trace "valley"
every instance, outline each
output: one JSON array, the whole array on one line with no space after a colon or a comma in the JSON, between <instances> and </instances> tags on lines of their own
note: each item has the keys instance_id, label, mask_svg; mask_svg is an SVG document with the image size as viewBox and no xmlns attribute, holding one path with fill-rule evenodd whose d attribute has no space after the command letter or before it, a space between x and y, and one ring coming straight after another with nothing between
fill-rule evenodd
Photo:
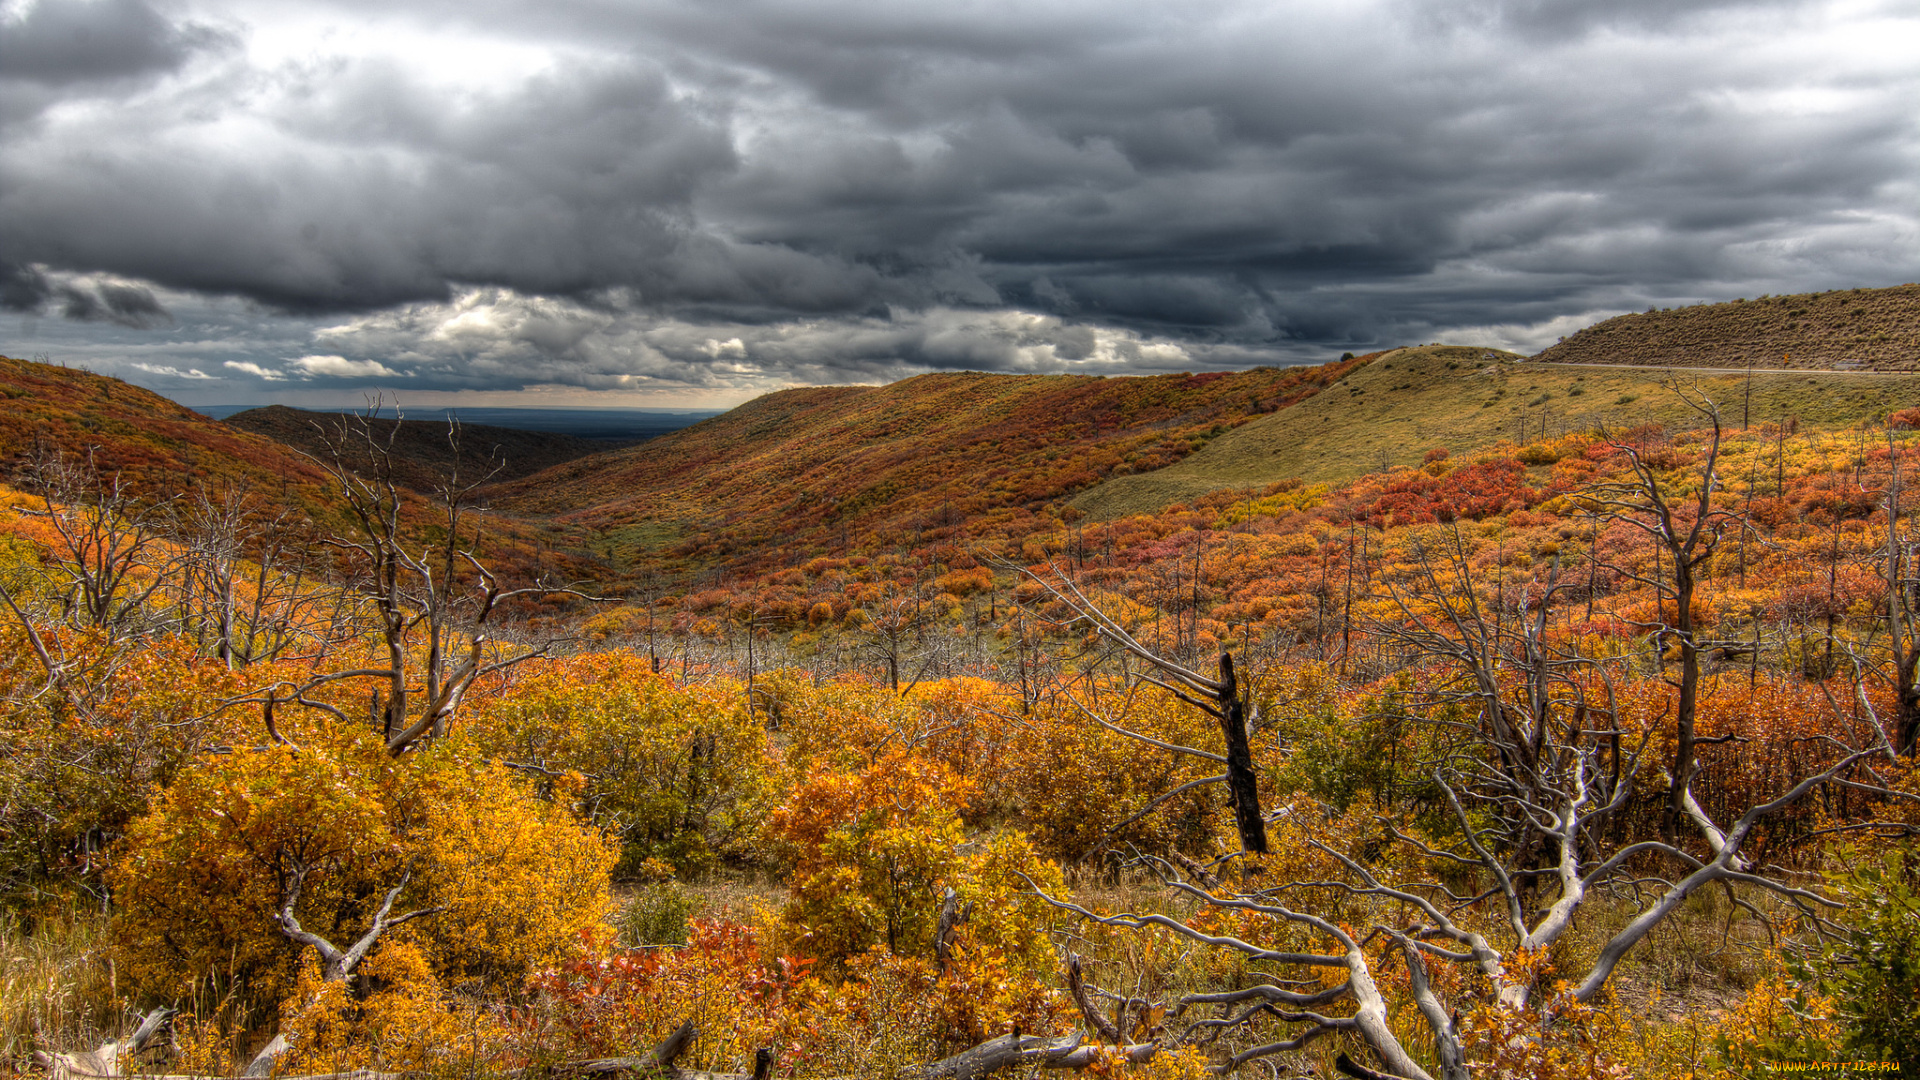
<instances>
[{"instance_id":1,"label":"valley","mask_svg":"<svg viewBox=\"0 0 1920 1080\"><path fill-rule=\"evenodd\" d=\"M950 1078L1054 1068L1101 1076L1679 1077L1765 1075L1787 1062L1915 1060L1920 861L1920 598L1912 587L1920 448L1920 369L1903 337L1916 288L1749 301L1606 321L1532 357L1446 343L1389 349L1312 366L1140 377L931 373L883 385L788 389L631 447L500 429L338 419L329 439L290 409L210 420L136 387L75 369L0 360L0 640L0 1057L25 1075L483 1075ZM1743 361L1791 319L1796 362L1747 372ZM1852 369L1831 361L1864 334L1875 350ZM1697 364L1640 364L1685 342Z\"/></svg>"}]
</instances>

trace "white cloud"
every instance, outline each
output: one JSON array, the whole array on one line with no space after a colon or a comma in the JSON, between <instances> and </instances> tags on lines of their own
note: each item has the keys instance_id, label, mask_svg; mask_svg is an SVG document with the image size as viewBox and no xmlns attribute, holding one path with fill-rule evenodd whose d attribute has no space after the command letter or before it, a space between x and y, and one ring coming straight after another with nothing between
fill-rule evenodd
<instances>
[{"instance_id":1,"label":"white cloud","mask_svg":"<svg viewBox=\"0 0 1920 1080\"><path fill-rule=\"evenodd\" d=\"M305 358L297 363L314 373L345 374L342 355L379 355L405 365L420 387L498 390L550 385L602 390L696 389L715 392L768 391L788 386L885 381L936 370L982 370L1016 373L1132 374L1330 358L1317 351L1291 357L1278 351L1222 356L1130 329L1081 325L1052 314L1015 309L981 310L949 307L757 324L703 322L610 303L593 304L495 289L468 289L446 304L413 304L317 329L315 342L342 354Z\"/></svg>"},{"instance_id":2,"label":"white cloud","mask_svg":"<svg viewBox=\"0 0 1920 1080\"><path fill-rule=\"evenodd\" d=\"M284 373L270 369L251 362L237 361L226 361L223 366L243 373L255 376L266 381L285 381L286 377Z\"/></svg>"},{"instance_id":3,"label":"white cloud","mask_svg":"<svg viewBox=\"0 0 1920 1080\"><path fill-rule=\"evenodd\" d=\"M209 375L197 368L191 368L184 371L171 365L158 365L142 362L131 365L136 369L152 374L167 377L194 380L213 380L215 376Z\"/></svg>"},{"instance_id":4,"label":"white cloud","mask_svg":"<svg viewBox=\"0 0 1920 1080\"><path fill-rule=\"evenodd\" d=\"M374 360L352 360L339 355L308 355L288 361L306 373L308 377L367 378L371 377L388 378L402 377L401 374Z\"/></svg>"},{"instance_id":5,"label":"white cloud","mask_svg":"<svg viewBox=\"0 0 1920 1080\"><path fill-rule=\"evenodd\" d=\"M1622 310L1597 310L1556 317L1536 324L1498 324L1452 328L1440 334L1440 338L1448 343L1482 346L1531 355L1544 349L1590 325L1626 312Z\"/></svg>"}]
</instances>

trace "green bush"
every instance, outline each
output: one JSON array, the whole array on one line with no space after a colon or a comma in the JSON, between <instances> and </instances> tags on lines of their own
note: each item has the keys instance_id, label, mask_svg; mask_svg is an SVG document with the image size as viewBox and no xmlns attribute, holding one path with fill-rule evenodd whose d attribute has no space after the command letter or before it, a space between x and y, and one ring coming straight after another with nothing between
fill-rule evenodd
<instances>
[{"instance_id":1,"label":"green bush","mask_svg":"<svg viewBox=\"0 0 1920 1080\"><path fill-rule=\"evenodd\" d=\"M1830 885L1849 906L1839 919L1847 932L1839 941L1829 943L1803 973L1834 999L1837 1018L1847 1026L1847 1050L1865 1059L1920 1064L1920 856L1901 848L1874 857L1863 854L1842 860L1847 868L1829 875Z\"/></svg>"},{"instance_id":2,"label":"green bush","mask_svg":"<svg viewBox=\"0 0 1920 1080\"><path fill-rule=\"evenodd\" d=\"M682 886L672 880L639 887L614 920L621 942L628 947L652 945L682 945L688 941L689 919L694 912L695 901Z\"/></svg>"}]
</instances>

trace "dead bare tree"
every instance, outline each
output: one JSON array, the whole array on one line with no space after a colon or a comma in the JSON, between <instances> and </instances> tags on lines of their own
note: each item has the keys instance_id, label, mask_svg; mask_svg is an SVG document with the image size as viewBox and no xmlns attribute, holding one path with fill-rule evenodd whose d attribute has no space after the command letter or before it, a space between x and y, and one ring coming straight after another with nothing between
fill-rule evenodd
<instances>
[{"instance_id":1,"label":"dead bare tree","mask_svg":"<svg viewBox=\"0 0 1920 1080\"><path fill-rule=\"evenodd\" d=\"M1713 497L1721 486L1717 468L1722 436L1721 416L1714 402L1703 394L1674 385L1671 390L1707 422L1709 434L1698 463L1677 479L1663 479L1662 470L1641 448L1621 439L1610 439L1608 445L1626 458L1633 478L1620 482L1597 485L1583 494L1583 500L1600 522L1619 522L1650 536L1656 553L1656 572L1649 574L1631 566L1609 566L1615 574L1653 589L1658 609L1654 621L1642 626L1653 633L1655 653L1677 660L1679 671L1669 682L1676 687L1675 716L1676 743L1671 767L1665 833L1670 841L1677 834L1691 798L1690 788L1698 768L1695 728L1703 658L1713 646L1700 637L1694 605L1703 571L1717 551L1727 530L1743 528L1745 523L1731 510L1716 507Z\"/></svg>"},{"instance_id":2,"label":"dead bare tree","mask_svg":"<svg viewBox=\"0 0 1920 1080\"><path fill-rule=\"evenodd\" d=\"M1898 445L1891 427L1886 434L1889 454L1889 479L1884 498L1887 528L1883 568L1886 584L1886 601L1889 633L1888 649L1896 700L1897 750L1907 756L1920 755L1920 619L1920 579L1914 568L1914 539L1900 535L1903 487Z\"/></svg>"},{"instance_id":3,"label":"dead bare tree","mask_svg":"<svg viewBox=\"0 0 1920 1080\"><path fill-rule=\"evenodd\" d=\"M304 533L311 523L299 519L292 506L275 506L242 483L228 481L201 486L191 498L175 502L168 537L178 550L178 572L165 584L164 601L177 625L200 640L202 649L232 668L295 655L302 650L320 654L336 643L345 623L340 607L351 602L351 597L312 578L311 556ZM334 607L329 618L323 609Z\"/></svg>"},{"instance_id":4,"label":"dead bare tree","mask_svg":"<svg viewBox=\"0 0 1920 1080\"><path fill-rule=\"evenodd\" d=\"M1608 701L1587 701L1583 684L1607 684L1604 664L1549 646L1544 611L1561 586L1550 570L1537 612L1527 620L1492 619L1475 595L1464 554L1430 549L1415 600L1403 595L1399 641L1439 668L1437 689L1423 700L1427 723L1451 727L1457 736L1418 766L1451 820L1451 842L1387 816L1378 822L1386 844L1346 849L1328 840L1309 803L1285 807L1275 816L1292 844L1314 851L1330 872L1323 878L1248 886L1260 878L1243 875L1237 888L1189 859L1141 856L1136 863L1203 908L1275 919L1311 943L1292 949L1260 945L1165 914L1104 914L1041 892L1054 907L1102 925L1171 934L1193 946L1229 950L1268 971L1252 983L1155 1003L1185 1025L1161 1041L1209 1041L1232 1029L1254 1043L1225 1062L1223 1072L1343 1032L1368 1045L1383 1071L1346 1059L1341 1070L1355 1077L1434 1078L1386 1021L1393 1009L1381 965L1405 964L1405 992L1425 1020L1440 1078L1468 1080L1467 1044L1433 964L1458 964L1492 986L1495 1007L1525 1014L1531 1029L1548 1030L1573 1007L1595 1000L1626 956L1695 893L1709 885L1744 886L1775 898L1811 921L1839 903L1754 866L1746 850L1764 823L1832 784L1883 790L1863 765L1893 755L1884 734L1870 734L1856 746L1828 734L1826 764L1724 823L1714 821L1689 795L1682 817L1698 830L1699 842L1616 838L1605 826L1634 798L1653 730L1621 730ZM1601 896L1632 911L1562 994L1544 988L1537 969L1515 959L1540 955L1562 940L1594 899ZM1055 579L1052 594L1113 641L1130 642L1125 630L1064 579ZM1466 892L1390 870L1393 853L1454 866L1474 884ZM1134 642L1125 648L1155 670L1147 678L1199 706L1192 675L1166 677L1175 665ZM1279 1037L1257 1036L1275 1022Z\"/></svg>"},{"instance_id":5,"label":"dead bare tree","mask_svg":"<svg viewBox=\"0 0 1920 1080\"><path fill-rule=\"evenodd\" d=\"M890 688L896 693L902 692L903 673L909 690L918 683L938 657L938 648L928 648L925 631L929 620L929 605L925 590L917 586L904 588L889 584L884 594L864 609L867 617L857 633L859 651L884 666Z\"/></svg>"},{"instance_id":6,"label":"dead bare tree","mask_svg":"<svg viewBox=\"0 0 1920 1080\"><path fill-rule=\"evenodd\" d=\"M1044 575L1023 567L1007 566L1026 575L1072 612L1071 623L1080 623L1131 656L1145 662L1151 670L1134 673L1139 680L1158 687L1213 718L1220 726L1226 752L1225 756L1168 743L1117 725L1082 705L1082 712L1104 727L1158 748L1196 756L1224 765L1224 775L1197 783L1226 782L1244 852L1265 853L1268 849L1266 831L1259 804L1256 775L1253 768L1247 721L1248 706L1230 652L1222 651L1219 658L1219 679L1208 678L1145 647L1122 625L1095 605L1070 578L1050 562Z\"/></svg>"},{"instance_id":7,"label":"dead bare tree","mask_svg":"<svg viewBox=\"0 0 1920 1080\"><path fill-rule=\"evenodd\" d=\"M137 498L117 473L103 476L91 451L81 460L57 450L36 453L23 478L26 488L44 499L43 507L24 510L47 521L57 538L44 574L65 620L73 625L100 628L111 641L145 627L150 620L149 601L168 579L172 555L164 543L165 505Z\"/></svg>"},{"instance_id":8,"label":"dead bare tree","mask_svg":"<svg viewBox=\"0 0 1920 1080\"><path fill-rule=\"evenodd\" d=\"M374 421L381 404L375 400L363 413L341 418L327 434L328 457L317 459L341 497L353 531L324 541L347 554L360 573L359 586L371 601L386 665L330 672L298 685L270 690L264 704L270 721L274 701L294 701L347 718L340 709L306 696L323 684L346 679L376 679L385 685L374 693L370 718L382 730L389 752L397 756L431 738L442 737L476 679L548 653L551 644L514 650L490 637L490 621L507 602L522 596L568 595L599 600L571 588L543 586L506 588L466 545L479 539L466 533L465 515L473 494L500 466L475 479L459 475L459 423L450 420L448 434L456 461L438 491L438 539L415 539L429 532L408 521L411 501L395 481L393 446L398 424L388 426L383 437Z\"/></svg>"}]
</instances>

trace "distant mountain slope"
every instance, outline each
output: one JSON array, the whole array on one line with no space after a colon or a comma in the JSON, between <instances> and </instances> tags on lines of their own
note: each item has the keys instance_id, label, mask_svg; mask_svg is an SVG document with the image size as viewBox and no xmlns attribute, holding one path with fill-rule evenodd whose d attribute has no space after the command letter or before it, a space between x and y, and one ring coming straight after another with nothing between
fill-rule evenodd
<instances>
[{"instance_id":1,"label":"distant mountain slope","mask_svg":"<svg viewBox=\"0 0 1920 1080\"><path fill-rule=\"evenodd\" d=\"M1920 370L1920 285L1910 284L1890 288L1841 290L1711 304L1619 316L1583 330L1536 355L1544 362L1733 368L1756 367L1835 370Z\"/></svg>"},{"instance_id":2,"label":"distant mountain slope","mask_svg":"<svg viewBox=\"0 0 1920 1080\"><path fill-rule=\"evenodd\" d=\"M517 479L584 456L609 450L613 444L565 435L465 423L460 425L457 455L446 421L375 418L368 422L374 437L385 445L390 438L395 482L426 494L435 491L456 464L463 476L477 481L493 473L496 483ZM342 414L310 411L275 405L238 412L222 422L255 433L326 461L329 441L346 422L349 431L357 431L359 419Z\"/></svg>"},{"instance_id":3,"label":"distant mountain slope","mask_svg":"<svg viewBox=\"0 0 1920 1080\"><path fill-rule=\"evenodd\" d=\"M944 538L955 540L1007 532L1032 512L1114 474L1152 470L1178 460L1248 419L1305 398L1344 375L1351 365L1146 377L1027 376L972 373L932 374L878 387L847 386L798 389L771 394L718 417L632 448L577 461L495 489L494 505L517 512L559 515L566 523L604 530L626 555L655 549L746 568L781 565L802 554L886 550Z\"/></svg>"},{"instance_id":4,"label":"distant mountain slope","mask_svg":"<svg viewBox=\"0 0 1920 1080\"><path fill-rule=\"evenodd\" d=\"M40 447L82 455L91 449L101 473L116 473L137 492L149 495L173 494L190 487L194 479L241 478L262 489L281 489L285 484L317 485L322 478L319 468L272 440L216 422L152 392L109 377L77 369L0 357L0 460L9 473L17 472Z\"/></svg>"},{"instance_id":5,"label":"distant mountain slope","mask_svg":"<svg viewBox=\"0 0 1920 1080\"><path fill-rule=\"evenodd\" d=\"M1433 447L1461 454L1505 441L1520 441L1603 425L1619 430L1650 422L1688 430L1703 421L1669 386L1675 374L1667 370L1545 365L1477 347L1427 346L1372 355L1365 366L1295 407L1241 426L1176 464L1145 475L1117 477L1079 494L1072 504L1100 519L1148 512L1227 488L1256 488L1291 478L1338 484L1386 467L1416 464ZM1752 376L1679 373L1683 385L1718 404L1725 424L1735 427L1793 418L1815 427L1840 427L1920 404L1920 374L1758 371Z\"/></svg>"},{"instance_id":6,"label":"distant mountain slope","mask_svg":"<svg viewBox=\"0 0 1920 1080\"><path fill-rule=\"evenodd\" d=\"M17 480L36 454L57 450L74 456L90 453L103 478L112 478L142 499L165 499L231 480L251 490L266 507L284 506L295 511L293 520L318 535L353 531L339 499L317 464L273 439L204 416L145 389L80 369L0 357L0 482ZM601 574L602 566L568 537L545 526L491 514L473 520L480 555L510 584L521 584L543 575L586 580ZM441 514L426 498L407 497L403 518L405 530L423 538L441 525Z\"/></svg>"}]
</instances>

